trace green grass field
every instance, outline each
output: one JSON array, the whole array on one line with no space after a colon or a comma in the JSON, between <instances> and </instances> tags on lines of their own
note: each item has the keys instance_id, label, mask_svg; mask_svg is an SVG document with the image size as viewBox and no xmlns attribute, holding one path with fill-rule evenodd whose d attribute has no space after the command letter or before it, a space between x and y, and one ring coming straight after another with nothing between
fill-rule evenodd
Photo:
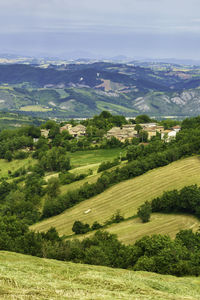
<instances>
[{"instance_id":1,"label":"green grass field","mask_svg":"<svg viewBox=\"0 0 200 300\"><path fill-rule=\"evenodd\" d=\"M120 152L122 156L124 153L125 155L125 151L119 148L114 148L116 149L102 149L83 151L78 151L73 153L69 153L70 158L72 167L76 167L85 166L93 164L101 163L105 161L110 161L120 156Z\"/></svg>"},{"instance_id":2,"label":"green grass field","mask_svg":"<svg viewBox=\"0 0 200 300\"><path fill-rule=\"evenodd\" d=\"M27 106L24 106L20 108L20 111L28 111L41 112L45 112L50 111L53 109L51 108L45 108L39 105L31 105Z\"/></svg>"},{"instance_id":3,"label":"green grass field","mask_svg":"<svg viewBox=\"0 0 200 300\"><path fill-rule=\"evenodd\" d=\"M9 169L12 173L13 172L19 168L23 167L27 167L36 163L36 159L35 161L32 157L21 160L13 160L10 162L6 161L8 160L0 159L0 177L3 177L8 175L8 171Z\"/></svg>"},{"instance_id":4,"label":"green grass field","mask_svg":"<svg viewBox=\"0 0 200 300\"><path fill-rule=\"evenodd\" d=\"M37 231L46 231L52 226L56 227L59 233L68 235L72 234L71 229L75 220L79 220L91 224L95 221L102 223L109 219L116 211L118 209L125 218L135 215L139 206L147 200L150 200L155 197L161 195L164 191L176 188L179 189L186 185L195 184L200 184L200 158L196 156L177 161L167 166L150 171L143 175L130 180L128 180L113 186L104 192L69 209L57 216L48 219L34 225L30 228ZM169 233L173 232L173 227L175 234L179 229L184 228L186 222L183 222L181 217L177 229L176 222L169 228L166 215L161 215L162 221L158 221L163 224L161 230L165 233ZM125 223L121 223L119 225L123 224L124 228L120 234L120 238L127 233ZM145 234L151 233L151 227L154 223L149 223L149 230L145 231ZM137 228L139 236L140 235L139 230L144 230L143 225ZM152 232L156 233L159 226L155 227ZM87 214L84 212L91 208L91 211ZM129 240L125 238L125 242L129 242ZM189 227L192 226L189 220ZM193 218L191 222L196 222ZM132 239L130 234L130 241L134 240ZM129 226L129 221L126 226Z\"/></svg>"},{"instance_id":5,"label":"green grass field","mask_svg":"<svg viewBox=\"0 0 200 300\"><path fill-rule=\"evenodd\" d=\"M104 267L71 263L39 258L10 252L0 251L0 299L25 299L40 300L55 299L59 300L68 299L95 300L106 299L143 300L196 300L200 299L200 278L192 277L179 278L167 275L163 275L147 272L137 272L120 269L115 269Z\"/></svg>"}]
</instances>

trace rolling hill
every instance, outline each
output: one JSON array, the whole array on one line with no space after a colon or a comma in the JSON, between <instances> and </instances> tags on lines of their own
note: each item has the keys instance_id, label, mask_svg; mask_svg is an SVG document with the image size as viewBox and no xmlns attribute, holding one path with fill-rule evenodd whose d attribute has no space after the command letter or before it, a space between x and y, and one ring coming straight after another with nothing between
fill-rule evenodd
<instances>
[{"instance_id":1,"label":"rolling hill","mask_svg":"<svg viewBox=\"0 0 200 300\"><path fill-rule=\"evenodd\" d=\"M56 227L60 235L71 235L74 221L78 220L91 224L95 221L102 223L106 221L119 209L122 214L126 219L136 214L138 207L144 202L162 194L164 191L176 188L179 189L187 185L196 184L200 184L200 161L199 157L195 156L174 162L167 166L152 170L141 176L120 183L110 188L104 192L73 207L61 214L38 223L31 226L32 229L38 231L47 231L51 226ZM140 223L137 219L125 221L117 225L113 225L107 229L119 234L119 239L127 243L132 242L143 234L160 233L167 233L173 236L179 229L192 228L197 229L199 225L198 220L190 216L176 216L170 215L168 220L168 216L159 214L152 217L152 222L144 225ZM84 213L89 209L92 209L88 214Z\"/></svg>"},{"instance_id":2,"label":"rolling hill","mask_svg":"<svg viewBox=\"0 0 200 300\"><path fill-rule=\"evenodd\" d=\"M156 116L167 115L173 115L182 116L195 115L200 112L200 70L196 67L189 67L176 65L171 65L163 66L162 64L151 67L142 67L134 64L128 64L105 62L97 62L95 63L79 63L55 65L5 64L0 64L0 110L24 111L24 113L39 116L74 117L89 117L99 113L103 110L108 110L115 114L122 114L128 116L132 116L143 113Z\"/></svg>"},{"instance_id":3,"label":"rolling hill","mask_svg":"<svg viewBox=\"0 0 200 300\"><path fill-rule=\"evenodd\" d=\"M10 252L0 251L0 269L1 273L0 280L1 284L0 293L0 299L32 299L36 300L47 299L109 299L150 299L181 300L186 299L195 300L200 299L200 279L196 277L178 278L173 276L156 274L148 272L135 272L126 270L95 266L78 264L34 257Z\"/></svg>"}]
</instances>

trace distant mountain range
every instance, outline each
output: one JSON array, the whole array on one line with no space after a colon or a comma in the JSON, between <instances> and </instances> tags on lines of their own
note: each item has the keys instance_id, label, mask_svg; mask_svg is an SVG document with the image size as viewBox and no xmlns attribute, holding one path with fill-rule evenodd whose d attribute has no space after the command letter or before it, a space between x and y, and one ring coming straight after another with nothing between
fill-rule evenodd
<instances>
[{"instance_id":1,"label":"distant mountain range","mask_svg":"<svg viewBox=\"0 0 200 300\"><path fill-rule=\"evenodd\" d=\"M61 117L65 116L72 117L88 117L98 113L103 110L107 110L117 114L123 114L127 116L132 116L143 113L156 116L167 115L186 116L200 114L200 67L196 66L189 66L165 62L138 62L134 61L127 63L111 62L107 61L93 62L89 61L77 60L70 64L62 63L55 65L51 63L44 62L39 64L0 64L0 110L23 111L30 114L54 116Z\"/></svg>"}]
</instances>

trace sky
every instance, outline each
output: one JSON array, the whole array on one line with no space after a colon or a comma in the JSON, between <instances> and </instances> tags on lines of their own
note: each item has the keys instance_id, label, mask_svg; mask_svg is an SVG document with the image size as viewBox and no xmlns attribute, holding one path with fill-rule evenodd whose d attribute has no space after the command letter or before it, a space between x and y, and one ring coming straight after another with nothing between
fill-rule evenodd
<instances>
[{"instance_id":1,"label":"sky","mask_svg":"<svg viewBox=\"0 0 200 300\"><path fill-rule=\"evenodd\" d=\"M200 0L0 0L0 53L6 53L36 56L48 56L65 58L86 57L111 57L120 55L124 55L133 58L182 58L200 60Z\"/></svg>"}]
</instances>

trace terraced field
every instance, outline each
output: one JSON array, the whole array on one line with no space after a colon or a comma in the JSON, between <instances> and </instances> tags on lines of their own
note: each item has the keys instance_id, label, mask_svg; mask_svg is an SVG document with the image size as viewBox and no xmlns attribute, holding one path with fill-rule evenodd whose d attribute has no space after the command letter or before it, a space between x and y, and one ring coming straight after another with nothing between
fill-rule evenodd
<instances>
[{"instance_id":1,"label":"terraced field","mask_svg":"<svg viewBox=\"0 0 200 300\"><path fill-rule=\"evenodd\" d=\"M122 215L126 218L130 217L136 214L138 207L147 200L150 200L155 197L161 195L164 191L173 189L175 188L180 189L186 185L196 184L200 184L200 161L199 157L195 156L189 158L183 159L164 167L152 170L143 175L133 179L122 182L110 188L101 194L96 196L81 203L59 215L48 219L34 225L31 228L38 231L46 231L52 226L56 227L59 233L68 235L72 234L71 228L75 220L79 220L91 224L95 221L102 223L109 219L114 214L117 209L119 209ZM146 234L158 231L158 224L160 232L162 232L163 228L165 233L175 234L179 229L194 226L195 229L198 225L194 225L197 221L190 217L185 216L186 219L175 217L175 220L170 227L168 224L169 220L167 215L160 215L161 220L158 223L153 230L153 223L149 223L149 230L144 231ZM120 238L123 239L123 230L125 233L125 226L130 227L129 220L128 223L120 223L119 227L124 226ZM145 225L137 228L137 234L141 237L140 230L144 230ZM189 225L185 227L186 221L190 219ZM118 228L114 231L120 235L120 231ZM84 213L89 209L91 210L88 214ZM136 230L133 225L133 232ZM128 242L125 236L124 241Z\"/></svg>"},{"instance_id":2,"label":"terraced field","mask_svg":"<svg viewBox=\"0 0 200 300\"><path fill-rule=\"evenodd\" d=\"M1 251L0 254L0 299L32 299L36 300L47 299L55 299L59 300L68 299L92 299L94 300L105 299L109 300L114 299L134 300L138 299L143 300L196 300L200 299L200 278L192 277L178 278L174 276L156 274L148 272L135 272L126 270L104 267L78 264L34 257L10 252Z\"/></svg>"}]
</instances>

